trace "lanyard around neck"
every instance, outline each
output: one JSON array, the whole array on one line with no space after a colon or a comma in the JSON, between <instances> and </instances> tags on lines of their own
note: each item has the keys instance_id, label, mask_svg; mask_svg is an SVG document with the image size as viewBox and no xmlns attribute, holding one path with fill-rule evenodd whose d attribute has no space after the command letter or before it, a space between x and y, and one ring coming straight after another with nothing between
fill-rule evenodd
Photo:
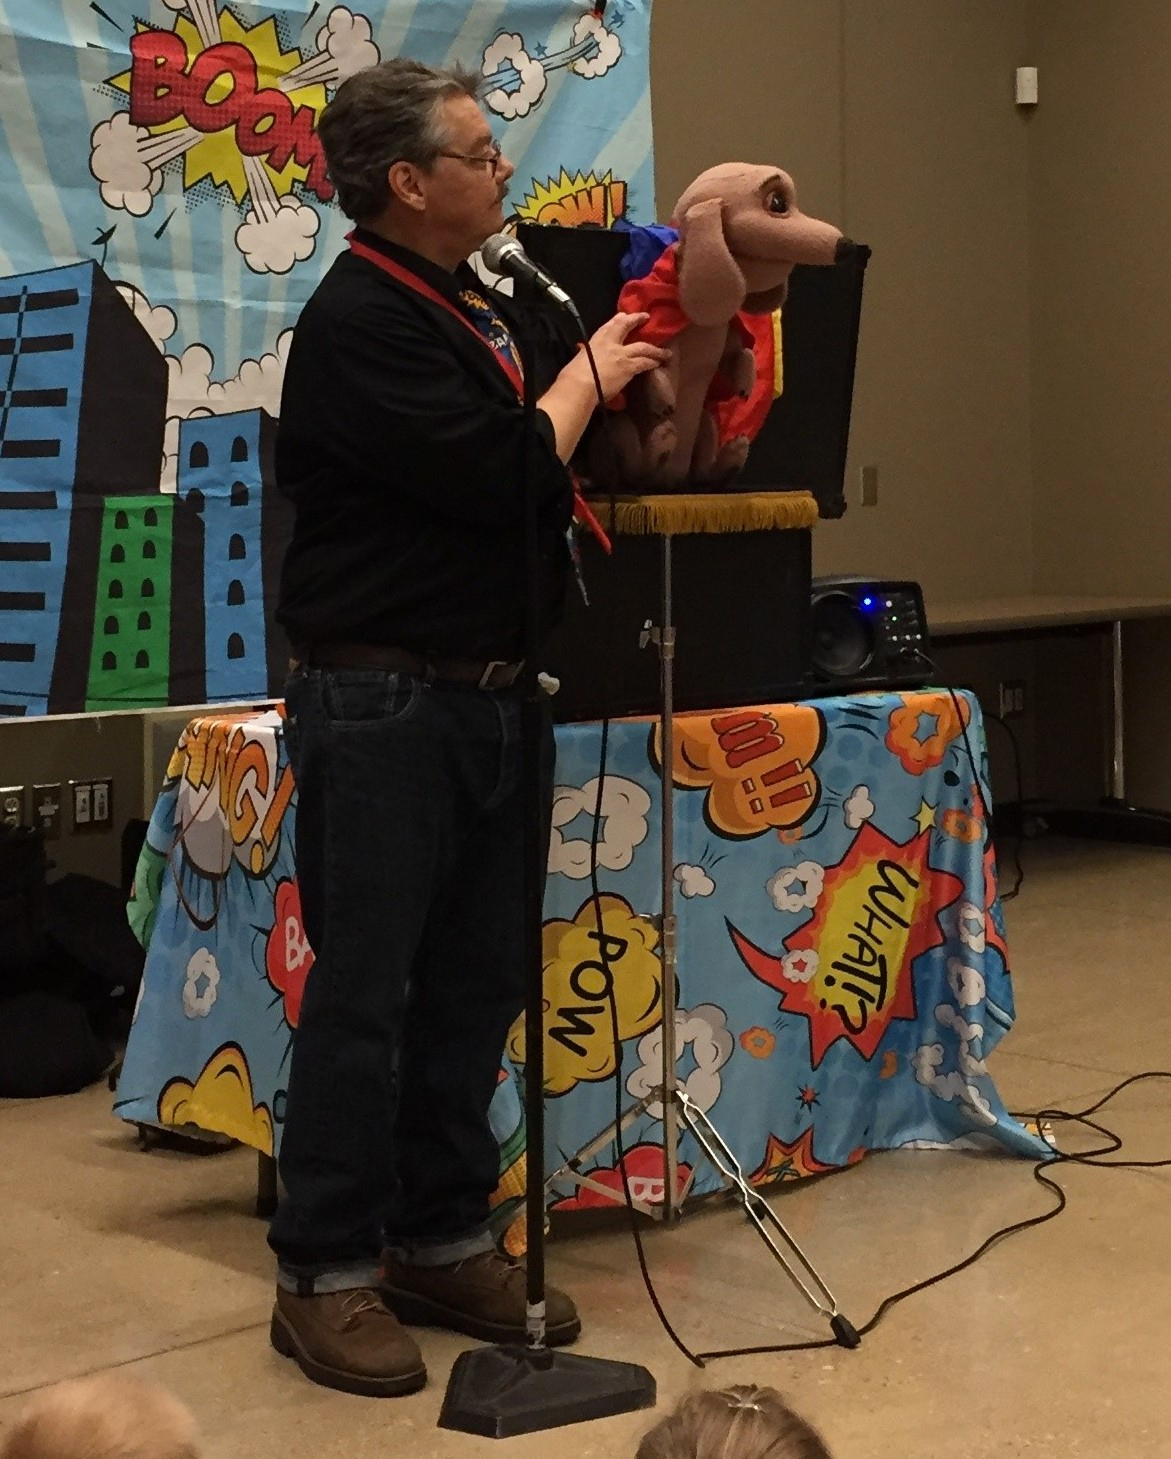
<instances>
[{"instance_id":1,"label":"lanyard around neck","mask_svg":"<svg viewBox=\"0 0 1171 1459\"><path fill-rule=\"evenodd\" d=\"M497 350L464 313L442 294L406 267L389 258L381 252L358 240L351 233L348 237L349 248L354 254L370 262L413 291L445 310L471 332L489 352L510 380L520 400L524 399L524 383L520 372L513 363Z\"/></svg>"},{"instance_id":2,"label":"lanyard around neck","mask_svg":"<svg viewBox=\"0 0 1171 1459\"><path fill-rule=\"evenodd\" d=\"M488 350L509 379L522 403L524 399L524 382L521 374L514 364L492 346L490 342L476 327L467 316L437 290L404 266L399 264L381 252L360 241L351 233L347 238L350 249L354 254L372 263L408 288L442 308L464 325ZM611 549L609 539L597 518L586 502L578 486L576 475L570 472L574 488L575 515L586 524L608 554Z\"/></svg>"}]
</instances>

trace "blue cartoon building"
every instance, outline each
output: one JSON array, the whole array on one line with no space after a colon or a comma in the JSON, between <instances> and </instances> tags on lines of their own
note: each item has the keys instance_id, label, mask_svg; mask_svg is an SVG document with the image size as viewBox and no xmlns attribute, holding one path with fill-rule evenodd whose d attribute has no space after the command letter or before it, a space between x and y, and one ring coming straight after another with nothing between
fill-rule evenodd
<instances>
[{"instance_id":1,"label":"blue cartoon building","mask_svg":"<svg viewBox=\"0 0 1171 1459\"><path fill-rule=\"evenodd\" d=\"M86 694L103 515L106 496L158 492L166 395L166 366L157 348L98 264L89 261L0 280L0 367L5 385L0 395L0 715L21 715L79 707Z\"/></svg>"},{"instance_id":2,"label":"blue cartoon building","mask_svg":"<svg viewBox=\"0 0 1171 1459\"><path fill-rule=\"evenodd\" d=\"M180 426L176 489L181 499L201 515L203 526L203 598L207 701L252 699L280 691L288 648L270 622L280 558L287 535L286 511L274 485L272 458L276 423L265 411L254 410L185 419Z\"/></svg>"}]
</instances>

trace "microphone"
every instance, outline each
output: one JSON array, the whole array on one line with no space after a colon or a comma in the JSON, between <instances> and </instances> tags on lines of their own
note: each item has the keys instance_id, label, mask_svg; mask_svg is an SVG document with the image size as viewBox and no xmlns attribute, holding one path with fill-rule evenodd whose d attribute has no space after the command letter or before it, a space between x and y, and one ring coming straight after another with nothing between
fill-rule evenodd
<instances>
[{"instance_id":1,"label":"microphone","mask_svg":"<svg viewBox=\"0 0 1171 1459\"><path fill-rule=\"evenodd\" d=\"M497 273L509 275L514 278L527 281L570 313L581 328L582 323L578 310L571 296L536 264L526 253L519 241L505 233L495 233L482 244L481 254L487 266Z\"/></svg>"}]
</instances>

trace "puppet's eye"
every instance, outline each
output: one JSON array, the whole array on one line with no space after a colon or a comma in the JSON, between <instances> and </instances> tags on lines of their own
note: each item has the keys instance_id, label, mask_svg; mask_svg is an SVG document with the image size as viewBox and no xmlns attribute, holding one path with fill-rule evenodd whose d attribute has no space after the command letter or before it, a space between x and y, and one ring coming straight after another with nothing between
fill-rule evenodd
<instances>
[{"instance_id":1,"label":"puppet's eye","mask_svg":"<svg viewBox=\"0 0 1171 1459\"><path fill-rule=\"evenodd\" d=\"M784 215L788 213L789 206L785 193L779 190L773 192L769 195L768 204L769 211L777 215Z\"/></svg>"}]
</instances>

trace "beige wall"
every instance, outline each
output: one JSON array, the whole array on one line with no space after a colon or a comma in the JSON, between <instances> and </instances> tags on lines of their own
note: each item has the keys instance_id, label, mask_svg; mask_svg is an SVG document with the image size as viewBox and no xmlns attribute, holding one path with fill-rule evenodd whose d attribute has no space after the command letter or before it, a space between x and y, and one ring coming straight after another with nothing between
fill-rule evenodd
<instances>
[{"instance_id":1,"label":"beige wall","mask_svg":"<svg viewBox=\"0 0 1171 1459\"><path fill-rule=\"evenodd\" d=\"M1169 141L1171 137L1171 6L1160 0L1105 4L1097 0L1035 0L1032 49L1040 68L1042 101L1031 126L1030 170L1034 363L1034 434L1037 586L1045 590L1171 594L1171 411L1168 407L1168 341L1171 336Z\"/></svg>"},{"instance_id":2,"label":"beige wall","mask_svg":"<svg viewBox=\"0 0 1171 1459\"><path fill-rule=\"evenodd\" d=\"M1134 0L1108 5L1091 0L1032 0L1031 53L1040 69L1042 99L1030 128L1031 259L1035 576L1037 590L1171 595L1171 411L1168 400L1168 340L1171 336L1171 286L1167 260L1171 213L1167 155L1171 129L1171 7L1162 0ZM1132 802L1171 810L1171 763L1165 734L1171 711L1171 622L1128 624L1125 632L1126 790Z\"/></svg>"},{"instance_id":3,"label":"beige wall","mask_svg":"<svg viewBox=\"0 0 1171 1459\"><path fill-rule=\"evenodd\" d=\"M1032 575L1027 128L1012 102L1012 75L1027 49L1026 0L656 0L652 38L652 74L660 216L690 178L709 164L734 157L779 161L795 175L804 208L831 218L875 250L867 278L848 472L851 507L843 521L822 525L814 537L819 572L858 570L920 579L930 599L1028 591ZM863 463L880 468L879 505L862 510L853 486Z\"/></svg>"},{"instance_id":4,"label":"beige wall","mask_svg":"<svg viewBox=\"0 0 1171 1459\"><path fill-rule=\"evenodd\" d=\"M668 218L674 201L692 179L710 165L731 160L774 160L786 166L798 183L803 208L838 220L842 206L841 0L654 0L651 51L652 106L655 132L656 188L660 220Z\"/></svg>"},{"instance_id":5,"label":"beige wall","mask_svg":"<svg viewBox=\"0 0 1171 1459\"><path fill-rule=\"evenodd\" d=\"M1025 44L1025 8L1014 0L847 0L845 6L844 155L846 228L875 250L867 280L848 481L864 463L881 469L878 508L853 507L839 524L830 524L814 538L818 567L832 571L855 568L920 579L929 599L970 597L995 586L1002 594L1028 590L1031 581L1032 519L1030 496L1027 138L1012 102L1011 77Z\"/></svg>"}]
</instances>

